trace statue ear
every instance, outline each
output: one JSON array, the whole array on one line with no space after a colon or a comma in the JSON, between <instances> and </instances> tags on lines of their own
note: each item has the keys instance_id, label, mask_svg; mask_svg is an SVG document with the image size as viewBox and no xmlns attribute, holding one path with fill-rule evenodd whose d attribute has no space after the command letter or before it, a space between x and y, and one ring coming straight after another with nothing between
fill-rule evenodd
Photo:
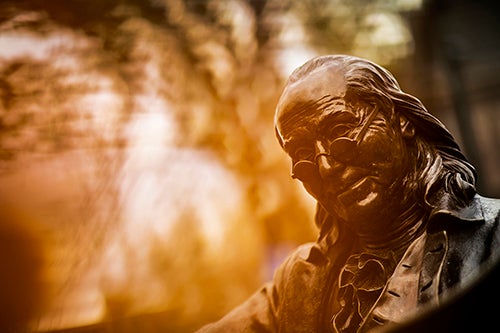
<instances>
[{"instance_id":1,"label":"statue ear","mask_svg":"<svg viewBox=\"0 0 500 333\"><path fill-rule=\"evenodd\" d=\"M415 133L415 129L413 125L405 116L401 115L399 115L400 124L400 128L403 136L405 139L410 139L414 137Z\"/></svg>"}]
</instances>

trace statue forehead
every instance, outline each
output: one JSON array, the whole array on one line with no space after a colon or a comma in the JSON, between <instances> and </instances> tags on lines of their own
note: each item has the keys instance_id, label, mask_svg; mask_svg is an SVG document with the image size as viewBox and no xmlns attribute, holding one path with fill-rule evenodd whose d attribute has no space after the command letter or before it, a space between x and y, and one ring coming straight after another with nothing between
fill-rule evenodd
<instances>
[{"instance_id":1,"label":"statue forehead","mask_svg":"<svg viewBox=\"0 0 500 333\"><path fill-rule=\"evenodd\" d=\"M344 97L346 90L345 68L336 63L334 64L325 64L304 75L293 82L287 84L281 96L277 106L275 118L277 125L280 118L281 119L297 112L297 106L308 104L312 102L317 101L323 97L327 96L334 97Z\"/></svg>"}]
</instances>

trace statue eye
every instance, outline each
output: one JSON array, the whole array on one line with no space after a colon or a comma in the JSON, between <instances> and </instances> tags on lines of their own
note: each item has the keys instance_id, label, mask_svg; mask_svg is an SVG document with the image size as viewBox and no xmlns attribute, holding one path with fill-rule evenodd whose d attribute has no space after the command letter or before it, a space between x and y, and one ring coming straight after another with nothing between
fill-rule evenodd
<instances>
[{"instance_id":1,"label":"statue eye","mask_svg":"<svg viewBox=\"0 0 500 333\"><path fill-rule=\"evenodd\" d=\"M294 152L294 156L293 154L294 159L299 161L302 160L312 160L314 156L315 152L313 149L304 147L298 147Z\"/></svg>"},{"instance_id":2,"label":"statue eye","mask_svg":"<svg viewBox=\"0 0 500 333\"><path fill-rule=\"evenodd\" d=\"M353 127L352 125L344 124L338 124L340 125L333 126L333 127L330 131L330 139L344 136L350 132Z\"/></svg>"}]
</instances>

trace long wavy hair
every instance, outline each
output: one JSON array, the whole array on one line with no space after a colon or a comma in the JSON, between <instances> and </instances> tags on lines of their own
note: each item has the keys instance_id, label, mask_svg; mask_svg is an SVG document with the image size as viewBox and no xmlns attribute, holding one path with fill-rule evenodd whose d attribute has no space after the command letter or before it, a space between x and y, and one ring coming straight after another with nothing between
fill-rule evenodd
<instances>
[{"instance_id":1,"label":"long wavy hair","mask_svg":"<svg viewBox=\"0 0 500 333\"><path fill-rule=\"evenodd\" d=\"M343 55L327 55L312 59L294 71L288 80L288 84L293 83L319 67L330 64L335 64L344 67L346 84L346 99L359 99L378 104L382 110L392 110L391 114L401 114L414 126L415 135L412 141L416 162L415 169L412 176L407 179L405 186L420 203L430 209L434 208L436 199L432 197L437 193L446 192L451 199L451 203L457 207L465 206L472 199L476 192L475 185L477 175L475 169L466 159L452 135L436 117L429 113L419 99L402 91L394 76L386 69L368 60L356 57ZM324 218L324 212L318 211L317 218Z\"/></svg>"}]
</instances>

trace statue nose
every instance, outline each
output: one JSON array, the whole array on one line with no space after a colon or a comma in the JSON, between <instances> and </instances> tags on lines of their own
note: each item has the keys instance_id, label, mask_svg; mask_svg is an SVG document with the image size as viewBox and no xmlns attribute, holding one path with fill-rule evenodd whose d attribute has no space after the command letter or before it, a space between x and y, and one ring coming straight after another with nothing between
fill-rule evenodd
<instances>
[{"instance_id":1,"label":"statue nose","mask_svg":"<svg viewBox=\"0 0 500 333\"><path fill-rule=\"evenodd\" d=\"M340 163L328 152L326 150L321 142L316 142L316 162L320 176L324 179L331 176L338 170L342 167Z\"/></svg>"},{"instance_id":2,"label":"statue nose","mask_svg":"<svg viewBox=\"0 0 500 333\"><path fill-rule=\"evenodd\" d=\"M316 142L316 164L318 168L318 172L322 179L326 179L333 176L339 177L344 170L348 161L341 158L337 158L337 156L333 155L333 151L330 146L330 152L327 152L324 146L321 142ZM342 154L342 158L350 154L348 153L346 154Z\"/></svg>"}]
</instances>

